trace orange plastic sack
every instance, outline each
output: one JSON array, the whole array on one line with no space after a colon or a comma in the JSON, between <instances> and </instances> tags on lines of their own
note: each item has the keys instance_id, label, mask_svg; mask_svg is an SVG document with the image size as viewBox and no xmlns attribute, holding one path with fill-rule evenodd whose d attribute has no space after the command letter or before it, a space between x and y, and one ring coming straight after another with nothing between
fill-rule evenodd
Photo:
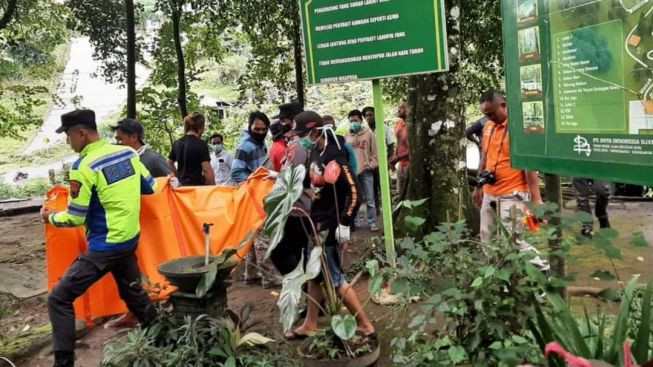
<instances>
[{"instance_id":1,"label":"orange plastic sack","mask_svg":"<svg viewBox=\"0 0 653 367\"><path fill-rule=\"evenodd\" d=\"M210 254L220 254L224 249L235 248L252 232L256 232L266 220L262 202L272 189L273 181L264 179L269 171L259 168L242 187L184 187L173 190L169 187L167 179L156 179L159 189L154 195L143 196L140 219L141 234L137 255L141 272L153 283L164 283L165 278L158 273L158 266L163 262L185 256L204 255L204 236L201 230L203 223L213 223L210 236ZM87 250L84 228L58 228L48 224L45 229L48 290L53 288L74 260ZM110 274L95 284L74 303L77 319L83 319L90 323L91 318L120 314L127 310L119 295L113 278ZM47 193L47 206L59 211L66 210L68 199L68 188L57 186ZM238 252L242 259L251 248L253 241Z\"/></svg>"}]
</instances>

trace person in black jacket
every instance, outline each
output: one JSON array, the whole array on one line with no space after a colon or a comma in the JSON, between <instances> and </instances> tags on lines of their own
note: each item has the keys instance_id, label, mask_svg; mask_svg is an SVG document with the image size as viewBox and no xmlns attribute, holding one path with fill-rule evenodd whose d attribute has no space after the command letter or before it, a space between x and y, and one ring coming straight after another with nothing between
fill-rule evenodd
<instances>
[{"instance_id":1,"label":"person in black jacket","mask_svg":"<svg viewBox=\"0 0 653 367\"><path fill-rule=\"evenodd\" d=\"M341 245L350 241L350 227L360 205L361 195L356 177L349 166L347 151L344 146L345 142L344 138L336 135L332 129L325 127L319 114L311 111L307 111L300 114L295 118L294 127L290 134L299 137L300 142L304 148L311 151L310 166L308 171L313 195L311 218L316 226L320 240L326 255L330 275L337 293L350 312L355 315L358 323L358 331L369 336L375 335L375 329L363 310L354 289L347 283L341 263ZM320 276L309 283L309 292L310 298L307 316L303 325L285 336L289 339L302 339L318 329L319 308L316 302L320 303L323 298L323 293L320 287L324 277ZM327 183L324 176L327 165L334 160L341 166L341 172L334 185Z\"/></svg>"}]
</instances>

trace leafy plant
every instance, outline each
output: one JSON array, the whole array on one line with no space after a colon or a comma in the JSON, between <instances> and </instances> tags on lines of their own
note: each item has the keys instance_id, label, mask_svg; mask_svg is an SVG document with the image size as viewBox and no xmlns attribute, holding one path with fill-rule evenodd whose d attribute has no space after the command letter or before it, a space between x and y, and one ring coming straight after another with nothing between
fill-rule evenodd
<instances>
[{"instance_id":1,"label":"leafy plant","mask_svg":"<svg viewBox=\"0 0 653 367\"><path fill-rule=\"evenodd\" d=\"M578 321L561 297L557 295L548 295L549 308L536 307L536 321L530 324L531 331L542 348L548 343L557 342L566 350L572 354L588 359L600 360L617 366L623 359L623 351L622 347L628 338L634 340L632 352L635 359L640 363L645 363L653 358L650 351L651 331L651 314L650 307L644 307L640 317L633 319L634 302L638 297L637 292L640 278L634 277L624 289L618 313L614 317L602 312L590 317L586 309L583 317ZM653 281L647 285L641 300L642 304L651 304L653 289ZM550 362L562 366L557 359Z\"/></svg>"},{"instance_id":2,"label":"leafy plant","mask_svg":"<svg viewBox=\"0 0 653 367\"><path fill-rule=\"evenodd\" d=\"M412 366L432 365L447 366L464 364L481 365L514 365L524 361L534 363L543 361L543 357L526 323L535 315L532 305L538 303L546 290L563 281L545 276L529 262L535 254L519 251L515 237L498 221L497 226L498 235L489 243L483 244L469 235L465 222L441 224L432 232L420 238L406 237L399 240L400 256L386 261L396 263L396 267L382 266L383 259L369 261L366 266L370 275L369 286L371 294L379 295L384 284L390 284L391 291L399 297L396 314L403 316L395 321L400 334L391 341L394 363ZM424 201L401 203L408 211L419 207ZM404 220L411 233L416 233L415 223ZM539 243L547 239L546 233L537 238L528 239ZM410 306L415 299L421 300L418 306Z\"/></svg>"},{"instance_id":3,"label":"leafy plant","mask_svg":"<svg viewBox=\"0 0 653 367\"><path fill-rule=\"evenodd\" d=\"M288 366L284 357L279 355L272 356L267 352L259 347L274 341L257 333L244 333L242 328L246 323L228 318L216 319L203 315L194 319L189 317L179 319L167 314L161 314L157 322L145 329L132 330L126 337L107 345L103 354L101 365L109 367L158 366L171 367L176 366L189 365L201 367L206 366L246 366L253 365L254 356L267 358L278 361L280 366Z\"/></svg>"},{"instance_id":4,"label":"leafy plant","mask_svg":"<svg viewBox=\"0 0 653 367\"><path fill-rule=\"evenodd\" d=\"M319 356L329 358L335 358L341 354L351 358L356 358L356 343L361 339L354 336L357 325L355 317L350 315L344 316L340 315L342 302L337 296L330 273L326 257L321 245L324 233L318 235L313 222L308 214L293 206L299 198L303 189L303 183L306 173L305 167L300 165L283 171L280 175L272 192L265 201L265 208L267 216L263 232L271 239L266 257L275 249L282 237L287 218L294 209L303 214L311 225L313 246L305 267L303 257L294 271L284 276L282 288L278 303L280 311L280 320L285 333L290 331L297 318L298 307L303 293L302 288L305 283L317 277L321 272L324 276L326 300L326 306L324 310L331 320L329 332L321 335L328 339L325 345L338 349L339 353L333 353L333 349L328 349L332 352ZM319 337L312 336L313 341ZM319 344L311 344L317 348Z\"/></svg>"}]
</instances>

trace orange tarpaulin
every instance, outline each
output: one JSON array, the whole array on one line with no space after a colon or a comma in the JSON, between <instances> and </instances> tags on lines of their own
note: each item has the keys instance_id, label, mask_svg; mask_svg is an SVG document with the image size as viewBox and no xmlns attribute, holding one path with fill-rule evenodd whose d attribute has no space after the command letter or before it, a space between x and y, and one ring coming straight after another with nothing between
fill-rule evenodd
<instances>
[{"instance_id":1,"label":"orange tarpaulin","mask_svg":"<svg viewBox=\"0 0 653 367\"><path fill-rule=\"evenodd\" d=\"M163 262L185 256L204 255L204 236L201 230L203 223L213 223L210 236L210 254L220 254L224 249L237 247L250 232L254 232L263 224L265 217L263 206L264 199L272 189L273 181L264 179L268 173L265 169L260 169L251 176L245 185L237 188L225 187L184 187L172 190L165 179L157 179L159 189L154 195L142 197L142 205L140 218L141 234L137 255L141 271L153 284L164 283L164 277L158 273L158 266ZM87 249L84 228L58 228L48 224L45 229L46 239L46 255L49 291L53 288L74 260ZM95 284L75 302L76 317L90 322L90 318L126 313L126 307L120 298L113 277L109 274ZM58 185L47 194L47 206L59 211L65 210L68 200L68 189ZM238 252L242 258L251 247L251 243Z\"/></svg>"}]
</instances>

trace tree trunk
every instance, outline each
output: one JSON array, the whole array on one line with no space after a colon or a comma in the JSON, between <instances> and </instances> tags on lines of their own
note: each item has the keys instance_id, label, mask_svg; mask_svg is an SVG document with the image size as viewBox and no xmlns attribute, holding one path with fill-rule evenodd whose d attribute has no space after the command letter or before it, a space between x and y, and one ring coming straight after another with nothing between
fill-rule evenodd
<instances>
[{"instance_id":1,"label":"tree trunk","mask_svg":"<svg viewBox=\"0 0 653 367\"><path fill-rule=\"evenodd\" d=\"M9 0L7 6L7 7L4 12L4 13L0 19L0 29L2 29L6 28L13 18L16 9L17 1L18 0Z\"/></svg>"},{"instance_id":2,"label":"tree trunk","mask_svg":"<svg viewBox=\"0 0 653 367\"><path fill-rule=\"evenodd\" d=\"M136 43L135 26L134 5L133 0L125 0L126 21L127 41L127 117L129 118L136 119Z\"/></svg>"},{"instance_id":3,"label":"tree trunk","mask_svg":"<svg viewBox=\"0 0 653 367\"><path fill-rule=\"evenodd\" d=\"M460 67L458 57L459 53L451 50L455 49L460 50L460 37L458 19L449 18L451 8L457 6L460 10L460 0L445 1L447 19L447 29L449 44L449 60L450 70L444 73L415 76L409 77L409 90L407 123L409 132L410 154L410 168L408 194L408 200L429 199L427 203L413 211L412 215L419 216L427 220L421 230L422 234L430 233L441 223L465 219L471 206L470 193L466 170L465 112L466 108L462 92L461 78L457 76Z\"/></svg>"},{"instance_id":4,"label":"tree trunk","mask_svg":"<svg viewBox=\"0 0 653 367\"><path fill-rule=\"evenodd\" d=\"M547 202L553 203L557 204L556 212L550 222L551 225L555 227L555 232L549 237L549 249L550 253L549 260L552 274L559 278L563 278L566 276L565 265L565 257L559 254L561 249L563 240L563 232L561 223L562 209L563 202L561 188L561 179L559 175L545 174L545 193ZM564 288L560 290L560 291L563 298L565 293Z\"/></svg>"},{"instance_id":5,"label":"tree trunk","mask_svg":"<svg viewBox=\"0 0 653 367\"><path fill-rule=\"evenodd\" d=\"M297 1L291 1L294 10L293 13L292 23L293 31L293 41L294 57L295 69L296 85L297 101L305 105L305 91L303 67L302 50L302 44L301 40L302 34L301 27L300 12Z\"/></svg>"},{"instance_id":6,"label":"tree trunk","mask_svg":"<svg viewBox=\"0 0 653 367\"><path fill-rule=\"evenodd\" d=\"M179 5L175 4L172 9L172 15L173 35L178 65L178 101L180 114L182 119L188 115L187 106L187 87L184 55L181 41L180 28L182 8Z\"/></svg>"}]
</instances>

